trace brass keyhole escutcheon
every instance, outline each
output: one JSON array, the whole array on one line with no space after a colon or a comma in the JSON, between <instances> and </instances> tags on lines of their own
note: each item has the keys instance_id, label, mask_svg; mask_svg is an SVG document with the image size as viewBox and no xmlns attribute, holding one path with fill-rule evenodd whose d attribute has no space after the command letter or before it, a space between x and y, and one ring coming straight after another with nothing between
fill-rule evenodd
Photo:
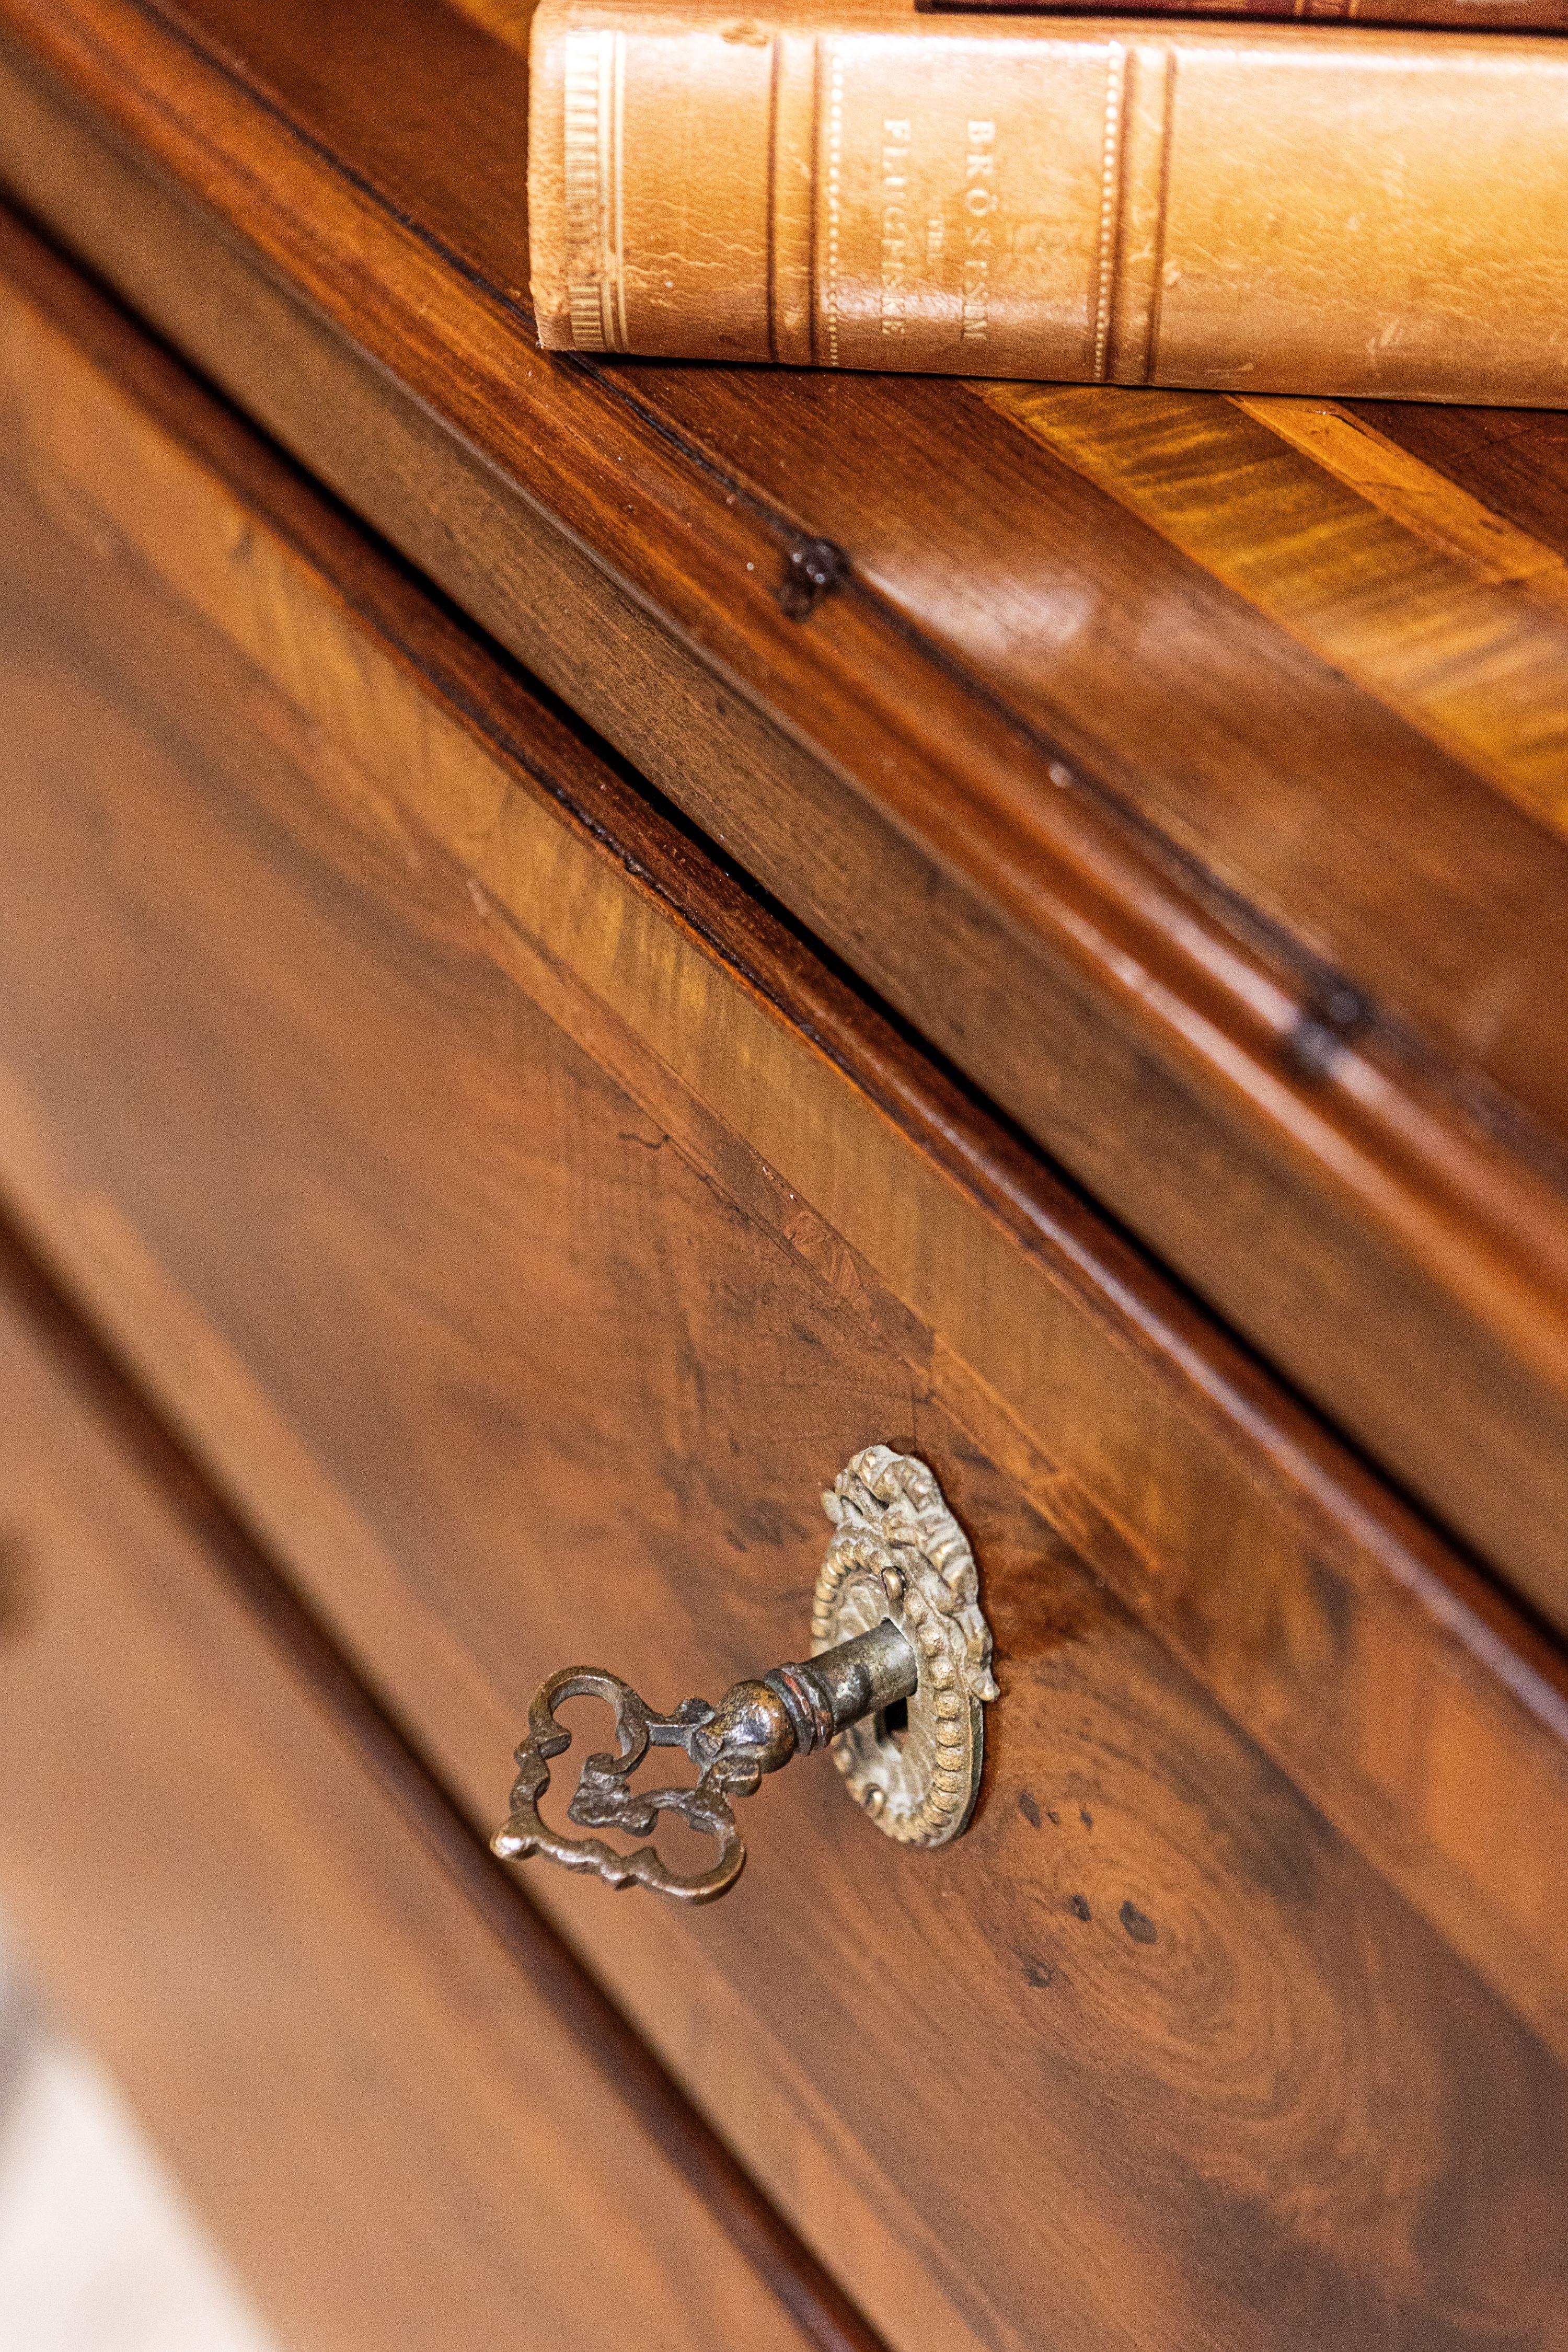
<instances>
[{"instance_id":1,"label":"brass keyhole escutcheon","mask_svg":"<svg viewBox=\"0 0 1568 2352\"><path fill-rule=\"evenodd\" d=\"M813 1652L821 1653L884 1618L902 1633L918 1655L918 1685L908 1697L906 1727L895 1737L879 1710L847 1728L834 1743L834 1758L850 1793L885 1833L902 1843L929 1846L947 1844L967 1827L978 1792L984 1749L983 1706L999 1695L991 1670L992 1635L979 1604L977 1570L972 1549L928 1465L877 1445L856 1456L822 1500L835 1531L818 1576L813 1615Z\"/></svg>"},{"instance_id":2,"label":"brass keyhole escutcheon","mask_svg":"<svg viewBox=\"0 0 1568 2352\"><path fill-rule=\"evenodd\" d=\"M542 1854L567 1868L595 1872L612 1886L643 1885L680 1902L706 1903L729 1891L746 1860L732 1802L755 1791L763 1775L829 1744L850 1794L883 1832L903 1843L933 1846L949 1843L967 1827L978 1790L984 1746L983 1706L999 1695L991 1672L991 1633L980 1608L974 1557L929 1466L879 1444L858 1453L822 1498L834 1532L816 1582L811 1658L734 1685L716 1706L690 1698L669 1715L656 1714L630 1685L599 1667L558 1669L534 1694L507 1822L491 1843L506 1860ZM616 1748L586 1757L567 1814L576 1825L651 1838L659 1814L668 1811L716 1842L719 1853L705 1872L672 1872L649 1843L624 1854L596 1837L573 1838L549 1830L538 1811L554 1760L572 1742L553 1710L566 1698L598 1696L615 1710ZM679 1747L700 1769L696 1787L635 1787L631 1779L654 1747ZM895 1735L888 1716L905 1707L904 1727Z\"/></svg>"}]
</instances>

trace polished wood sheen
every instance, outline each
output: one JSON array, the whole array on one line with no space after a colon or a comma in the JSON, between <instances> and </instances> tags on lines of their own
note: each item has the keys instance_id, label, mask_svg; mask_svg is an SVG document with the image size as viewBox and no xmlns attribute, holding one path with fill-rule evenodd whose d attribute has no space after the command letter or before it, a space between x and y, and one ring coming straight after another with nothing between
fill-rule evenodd
<instances>
[{"instance_id":1,"label":"polished wood sheen","mask_svg":"<svg viewBox=\"0 0 1568 2352\"><path fill-rule=\"evenodd\" d=\"M165 332L552 686L1167 1259L1342 1426L1561 1624L1568 1614L1568 1219L1564 1206L1568 847L1559 825L1563 420L1110 393L1105 398L959 383L543 359L529 331L522 195L525 11L507 6L510 47L434 0L343 0L327 38L306 0L2 0L0 173Z\"/></svg>"},{"instance_id":2,"label":"polished wood sheen","mask_svg":"<svg viewBox=\"0 0 1568 2352\"><path fill-rule=\"evenodd\" d=\"M598 2347L625 2337L684 2352L700 2340L764 2345L770 2352L879 2352L875 2338L748 2190L606 2004L530 1913L215 1498L0 1235L0 1899L53 2011L107 2059L286 2346Z\"/></svg>"},{"instance_id":3,"label":"polished wood sheen","mask_svg":"<svg viewBox=\"0 0 1568 2352\"><path fill-rule=\"evenodd\" d=\"M1563 2347L1568 2027L1560 1862L1568 1795L1562 1661L1520 1616L1034 1157L930 1066L465 628L19 231L8 231L0 319L6 788L0 792L0 1187L417 1737L478 1827L500 1819L520 1710L544 1671L584 1654L621 1669L658 1704L799 1651L825 1531L815 1495L858 1446L882 1438L928 1458L977 1545L1002 1685L975 1826L940 1856L899 1850L805 1764L754 1802L742 1887L695 1918L539 1871L528 1881L827 2269L899 2352L1058 2346Z\"/></svg>"}]
</instances>

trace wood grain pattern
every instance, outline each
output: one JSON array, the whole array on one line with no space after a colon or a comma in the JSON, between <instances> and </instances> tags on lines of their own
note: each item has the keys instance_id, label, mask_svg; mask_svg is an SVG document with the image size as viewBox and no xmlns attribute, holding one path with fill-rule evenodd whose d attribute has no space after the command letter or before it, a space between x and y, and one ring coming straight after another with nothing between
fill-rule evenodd
<instances>
[{"instance_id":1,"label":"wood grain pattern","mask_svg":"<svg viewBox=\"0 0 1568 2352\"><path fill-rule=\"evenodd\" d=\"M1044 2309L1060 2345L1561 2346L1566 2017L1558 1858L1567 1801L1561 1663L1051 1176L942 1081L464 631L54 266L12 237L5 336L5 751L17 786L0 794L0 1179L420 1738L478 1822L502 1802L516 1713L543 1670L595 1652L658 1699L709 1688L798 1644L817 1556L816 1486L876 1435L930 1457L980 1547L1004 1691L977 1827L944 1856L904 1854L806 1769L757 1801L742 1890L695 1922L564 1879L531 1882L813 2248L899 2347L1035 2345Z\"/></svg>"},{"instance_id":2,"label":"wood grain pattern","mask_svg":"<svg viewBox=\"0 0 1568 2352\"><path fill-rule=\"evenodd\" d=\"M1424 465L1389 462L1398 450L1365 424L1324 404L1170 397L1152 404L1120 392L999 385L984 390L986 404L1024 426L1304 644L1321 654L1559 831L1568 825L1568 568L1560 558Z\"/></svg>"},{"instance_id":3,"label":"wood grain pattern","mask_svg":"<svg viewBox=\"0 0 1568 2352\"><path fill-rule=\"evenodd\" d=\"M521 60L495 45L458 157L406 89L460 89L484 37L432 0L335 10L331 42L303 6L8 0L0 167L38 209L280 437L603 730L1368 1447L1549 1610L1563 1607L1561 1528L1568 1501L1568 1328L1563 1185L1564 844L1489 779L1521 729L1519 699L1490 683L1447 749L1420 711L1352 678L1100 486L958 385L837 383L733 370L563 367L539 359L521 308L521 155L496 117L521 118ZM1556 422L1429 413L1388 430L1527 532L1538 478L1548 547ZM791 548L824 534L850 554L845 581L805 625L786 620L774 593ZM1317 466L1303 494L1331 516L1343 479Z\"/></svg>"},{"instance_id":4,"label":"wood grain pattern","mask_svg":"<svg viewBox=\"0 0 1568 2352\"><path fill-rule=\"evenodd\" d=\"M287 2346L602 2346L627 2336L684 2352L702 2341L758 2342L773 2352L876 2352L876 2340L809 2263L738 2183L704 2198L703 2133L597 1995L499 1872L272 1580L225 1510L54 1310L0 1238L0 1506L10 1607L0 1640L0 1753L8 1797L0 1828L0 1893L50 2003L110 2062ZM739 2236L796 2305L795 2316L731 2240Z\"/></svg>"}]
</instances>

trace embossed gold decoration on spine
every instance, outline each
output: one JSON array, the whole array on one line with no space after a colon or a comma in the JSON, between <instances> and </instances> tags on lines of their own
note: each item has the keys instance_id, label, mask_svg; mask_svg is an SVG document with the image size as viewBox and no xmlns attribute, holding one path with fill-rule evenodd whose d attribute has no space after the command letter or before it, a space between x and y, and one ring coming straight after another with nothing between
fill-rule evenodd
<instances>
[{"instance_id":1,"label":"embossed gold decoration on spine","mask_svg":"<svg viewBox=\"0 0 1568 2352\"><path fill-rule=\"evenodd\" d=\"M568 294L574 347L584 351L625 351L627 347L625 288L623 171L626 41L622 32L601 31L568 35L564 47L563 161Z\"/></svg>"}]
</instances>

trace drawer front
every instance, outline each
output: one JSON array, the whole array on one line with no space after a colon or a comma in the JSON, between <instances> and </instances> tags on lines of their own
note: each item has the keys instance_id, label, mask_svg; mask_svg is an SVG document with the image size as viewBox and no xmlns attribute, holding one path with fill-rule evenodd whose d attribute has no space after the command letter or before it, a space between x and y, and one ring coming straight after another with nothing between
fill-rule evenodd
<instances>
[{"instance_id":1,"label":"drawer front","mask_svg":"<svg viewBox=\"0 0 1568 2352\"><path fill-rule=\"evenodd\" d=\"M821 1763L795 1769L748 1809L752 1861L735 1895L696 1916L531 1865L530 1882L754 2172L896 2347L1421 2347L1565 2344L1562 1691L1555 1661L1114 1237L886 1032L489 657L125 332L15 245L6 320L6 782L0 814L0 1183L423 1741L477 1823L499 1819L527 1694L549 1668L589 1656L666 1705L803 1652L824 1534L816 1494L860 1446L883 1440L931 1462L976 1542L1002 1686L974 1827L941 1854L910 1853L875 1833Z\"/></svg>"},{"instance_id":2,"label":"drawer front","mask_svg":"<svg viewBox=\"0 0 1568 2352\"><path fill-rule=\"evenodd\" d=\"M233 1541L223 1514L143 1426L19 1300L0 1249L0 1902L51 2005L108 2059L288 2347L449 2352L458 2346L598 2347L633 2340L686 2352L700 2342L760 2343L777 2352L870 2341L795 2324L585 2044L598 2025L591 1995L574 2013L507 1948L506 1902L476 1903L463 1886L485 1876L483 1850L450 1866L465 1831L420 1792L418 1769L366 1717L346 1675L310 1643L301 1673L295 1614Z\"/></svg>"}]
</instances>

